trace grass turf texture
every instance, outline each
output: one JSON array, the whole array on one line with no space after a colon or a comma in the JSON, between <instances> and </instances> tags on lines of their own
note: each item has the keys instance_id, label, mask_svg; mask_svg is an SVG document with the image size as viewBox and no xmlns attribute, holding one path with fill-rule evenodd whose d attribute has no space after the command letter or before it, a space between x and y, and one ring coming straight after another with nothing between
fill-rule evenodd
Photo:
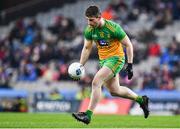
<instances>
[{"instance_id":1,"label":"grass turf texture","mask_svg":"<svg viewBox=\"0 0 180 129\"><path fill-rule=\"evenodd\" d=\"M147 119L144 119L143 116L129 116L109 115L97 115L93 116L93 119L89 125L86 125L77 121L73 118L72 118L71 114L60 114L40 113L33 113L35 114L27 113L0 113L0 128L180 128L180 116L151 116Z\"/></svg>"}]
</instances>

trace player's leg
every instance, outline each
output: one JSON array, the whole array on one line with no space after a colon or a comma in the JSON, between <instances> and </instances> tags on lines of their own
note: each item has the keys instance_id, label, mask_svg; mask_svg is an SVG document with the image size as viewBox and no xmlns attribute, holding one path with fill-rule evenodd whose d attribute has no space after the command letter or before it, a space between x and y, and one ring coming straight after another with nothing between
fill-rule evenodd
<instances>
[{"instance_id":1,"label":"player's leg","mask_svg":"<svg viewBox=\"0 0 180 129\"><path fill-rule=\"evenodd\" d=\"M120 86L119 83L119 75L117 74L116 76L106 81L105 85L108 89L110 92L112 96L116 96L126 98L133 100L137 100L135 99L139 96L137 94L130 89L124 86Z\"/></svg>"},{"instance_id":2,"label":"player's leg","mask_svg":"<svg viewBox=\"0 0 180 129\"><path fill-rule=\"evenodd\" d=\"M90 101L88 108L89 109L85 112L75 113L72 114L74 118L75 117L78 120L87 124L89 124L91 119L91 117L95 108L97 104L101 98L101 88L103 83L107 80L113 75L112 70L111 71L108 67L104 66L96 73L96 74L92 82L92 90L91 94Z\"/></svg>"},{"instance_id":3,"label":"player's leg","mask_svg":"<svg viewBox=\"0 0 180 129\"><path fill-rule=\"evenodd\" d=\"M112 72L108 67L105 66L101 68L96 74L92 82L92 89L90 101L88 109L92 111L94 111L95 108L101 97L101 88L103 83L107 80L108 80L108 78L112 77L113 73Z\"/></svg>"},{"instance_id":4,"label":"player's leg","mask_svg":"<svg viewBox=\"0 0 180 129\"><path fill-rule=\"evenodd\" d=\"M144 112L145 119L146 118L147 118L149 114L148 103L148 97L146 96L139 96L134 92L130 89L124 86L120 86L119 81L119 74L116 75L116 76L106 81L105 86L106 84L106 86L109 90L112 96L116 96L130 99L135 101L139 103Z\"/></svg>"}]
</instances>

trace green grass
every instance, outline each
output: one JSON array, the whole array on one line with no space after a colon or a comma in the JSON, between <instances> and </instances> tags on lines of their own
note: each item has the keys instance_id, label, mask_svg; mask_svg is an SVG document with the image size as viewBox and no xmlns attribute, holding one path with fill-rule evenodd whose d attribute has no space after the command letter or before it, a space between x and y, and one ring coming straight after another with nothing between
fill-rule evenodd
<instances>
[{"instance_id":1,"label":"green grass","mask_svg":"<svg viewBox=\"0 0 180 129\"><path fill-rule=\"evenodd\" d=\"M151 116L147 119L144 119L143 116L128 116L108 115L95 115L93 118L92 122L88 125L78 122L73 118L72 119L71 114L63 114L37 113L32 114L30 113L25 114L23 113L0 113L0 128L180 128L180 116Z\"/></svg>"}]
</instances>

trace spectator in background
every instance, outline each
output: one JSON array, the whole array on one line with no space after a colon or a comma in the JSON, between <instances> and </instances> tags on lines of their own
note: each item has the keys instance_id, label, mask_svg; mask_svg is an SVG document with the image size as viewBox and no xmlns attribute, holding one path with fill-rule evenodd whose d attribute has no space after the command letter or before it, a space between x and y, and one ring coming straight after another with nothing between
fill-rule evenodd
<instances>
[{"instance_id":1,"label":"spectator in background","mask_svg":"<svg viewBox=\"0 0 180 129\"><path fill-rule=\"evenodd\" d=\"M158 84L157 86L156 78L155 78L150 74L144 73L144 77L142 85L142 89L158 89Z\"/></svg>"},{"instance_id":2,"label":"spectator in background","mask_svg":"<svg viewBox=\"0 0 180 129\"><path fill-rule=\"evenodd\" d=\"M162 67L161 74L161 78L160 87L158 88L165 90L171 90L175 89L175 87L173 81L171 77L171 73L168 68L168 65L164 64Z\"/></svg>"},{"instance_id":3,"label":"spectator in background","mask_svg":"<svg viewBox=\"0 0 180 129\"><path fill-rule=\"evenodd\" d=\"M46 81L50 82L53 81L57 81L60 75L59 71L58 70L58 64L57 66L56 62L53 62L53 61L49 63L47 68L44 72L43 77Z\"/></svg>"},{"instance_id":4,"label":"spectator in background","mask_svg":"<svg viewBox=\"0 0 180 129\"><path fill-rule=\"evenodd\" d=\"M17 97L15 101L13 106L13 110L16 112L28 112L28 106L26 98L18 97Z\"/></svg>"},{"instance_id":5,"label":"spectator in background","mask_svg":"<svg viewBox=\"0 0 180 129\"><path fill-rule=\"evenodd\" d=\"M68 66L65 64L60 64L59 67L59 74L60 72L59 80L68 80L69 79L68 72L67 73Z\"/></svg>"},{"instance_id":6,"label":"spectator in background","mask_svg":"<svg viewBox=\"0 0 180 129\"><path fill-rule=\"evenodd\" d=\"M148 44L148 55L151 56L159 57L161 53L161 49L159 44L155 42L152 42Z\"/></svg>"},{"instance_id":7,"label":"spectator in background","mask_svg":"<svg viewBox=\"0 0 180 129\"><path fill-rule=\"evenodd\" d=\"M4 43L2 42L0 42L1 46L0 47L0 60L4 60L6 55L7 50L6 50L5 46L1 45Z\"/></svg>"},{"instance_id":8,"label":"spectator in background","mask_svg":"<svg viewBox=\"0 0 180 129\"><path fill-rule=\"evenodd\" d=\"M11 88L10 83L10 82L12 75L12 70L11 69L7 68L6 70L4 67L0 66L0 88ZM8 70L11 70L11 71L8 72Z\"/></svg>"},{"instance_id":9,"label":"spectator in background","mask_svg":"<svg viewBox=\"0 0 180 129\"><path fill-rule=\"evenodd\" d=\"M37 79L37 75L36 70L33 64L25 60L22 60L20 67L18 80L21 81L35 81Z\"/></svg>"},{"instance_id":10,"label":"spectator in background","mask_svg":"<svg viewBox=\"0 0 180 129\"><path fill-rule=\"evenodd\" d=\"M74 37L74 32L76 32L75 30L75 26L74 22L71 18L67 18L62 16L57 16L56 18L55 16L54 23L52 26L48 27L48 28L52 34L56 34L57 35L59 40L67 40L71 41Z\"/></svg>"},{"instance_id":11,"label":"spectator in background","mask_svg":"<svg viewBox=\"0 0 180 129\"><path fill-rule=\"evenodd\" d=\"M82 100L90 97L91 91L90 92L90 87L86 87L85 86L81 87L81 89L78 93L77 91L76 98L78 100Z\"/></svg>"},{"instance_id":12,"label":"spectator in background","mask_svg":"<svg viewBox=\"0 0 180 129\"><path fill-rule=\"evenodd\" d=\"M174 2L173 0L173 19L178 20L180 19L180 14L179 16L180 12L180 1L179 0L175 0Z\"/></svg>"},{"instance_id":13,"label":"spectator in background","mask_svg":"<svg viewBox=\"0 0 180 129\"><path fill-rule=\"evenodd\" d=\"M157 37L155 34L153 29L147 30L143 29L143 30L139 32L139 34L137 38L138 40L145 43L150 42L151 42L154 41L152 42L156 41Z\"/></svg>"},{"instance_id":14,"label":"spectator in background","mask_svg":"<svg viewBox=\"0 0 180 129\"><path fill-rule=\"evenodd\" d=\"M172 72L172 77L174 80L179 77L180 77L180 60L175 63L173 68L171 72Z\"/></svg>"},{"instance_id":15,"label":"spectator in background","mask_svg":"<svg viewBox=\"0 0 180 129\"><path fill-rule=\"evenodd\" d=\"M180 59L180 55L178 51L179 51L178 45L179 46L176 42L172 42L168 47L167 49L166 47L160 58L160 63L161 65L165 64L169 64L168 65L170 69L171 70L172 70L174 66L178 61Z\"/></svg>"},{"instance_id":16,"label":"spectator in background","mask_svg":"<svg viewBox=\"0 0 180 129\"><path fill-rule=\"evenodd\" d=\"M25 34L25 28L24 19L20 18L22 19L18 19L15 23L15 24L11 30L9 34L9 39L11 43L14 39L18 39L21 43L23 40L23 38Z\"/></svg>"},{"instance_id":17,"label":"spectator in background","mask_svg":"<svg viewBox=\"0 0 180 129\"><path fill-rule=\"evenodd\" d=\"M170 79L168 76L163 76L160 84L160 89L163 90L174 90L175 88L174 83L171 77Z\"/></svg>"},{"instance_id":18,"label":"spectator in background","mask_svg":"<svg viewBox=\"0 0 180 129\"><path fill-rule=\"evenodd\" d=\"M59 89L54 89L54 90L50 92L49 99L52 100L62 100L63 98L63 97L58 90Z\"/></svg>"},{"instance_id":19,"label":"spectator in background","mask_svg":"<svg viewBox=\"0 0 180 129\"><path fill-rule=\"evenodd\" d=\"M108 20L114 19L115 18L114 14L115 15L113 10L109 5L102 13L102 17Z\"/></svg>"},{"instance_id":20,"label":"spectator in background","mask_svg":"<svg viewBox=\"0 0 180 129\"><path fill-rule=\"evenodd\" d=\"M90 98L91 92L91 82L93 78L93 75L87 75L84 77L79 81L78 82L81 90L78 92L77 91L76 98L77 100L81 100L86 98Z\"/></svg>"}]
</instances>

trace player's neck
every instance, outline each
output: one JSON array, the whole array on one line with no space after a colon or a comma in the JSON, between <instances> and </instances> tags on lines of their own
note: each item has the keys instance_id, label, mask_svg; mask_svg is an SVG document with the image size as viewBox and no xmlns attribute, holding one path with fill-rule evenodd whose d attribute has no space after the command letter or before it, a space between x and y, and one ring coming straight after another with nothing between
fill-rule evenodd
<instances>
[{"instance_id":1,"label":"player's neck","mask_svg":"<svg viewBox=\"0 0 180 129\"><path fill-rule=\"evenodd\" d=\"M98 27L100 28L104 26L105 22L106 21L102 18L101 17Z\"/></svg>"}]
</instances>

